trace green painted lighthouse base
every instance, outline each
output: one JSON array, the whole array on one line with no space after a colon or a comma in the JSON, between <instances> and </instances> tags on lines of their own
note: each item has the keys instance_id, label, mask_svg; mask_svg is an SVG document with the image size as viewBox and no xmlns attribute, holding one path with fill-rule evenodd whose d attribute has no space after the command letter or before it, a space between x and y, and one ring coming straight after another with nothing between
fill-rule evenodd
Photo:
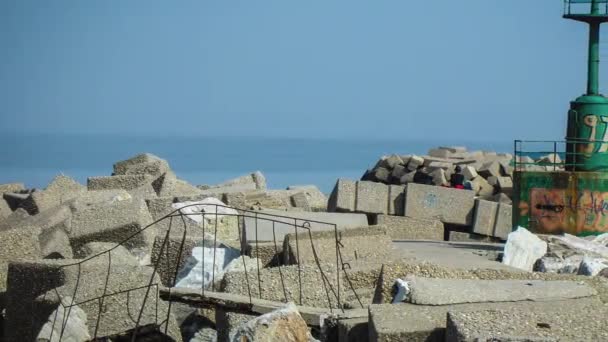
<instances>
[{"instance_id":1,"label":"green painted lighthouse base","mask_svg":"<svg viewBox=\"0 0 608 342\"><path fill-rule=\"evenodd\" d=\"M518 171L514 173L513 225L525 227L534 233L543 234L550 234L567 233L580 236L601 234L608 232L608 172L571 172L567 171L547 172Z\"/></svg>"}]
</instances>

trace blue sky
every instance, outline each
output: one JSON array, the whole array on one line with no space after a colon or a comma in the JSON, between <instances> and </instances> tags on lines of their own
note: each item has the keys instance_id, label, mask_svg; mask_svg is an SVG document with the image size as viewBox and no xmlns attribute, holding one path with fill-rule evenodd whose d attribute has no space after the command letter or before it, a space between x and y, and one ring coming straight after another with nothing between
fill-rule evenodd
<instances>
[{"instance_id":1,"label":"blue sky","mask_svg":"<svg viewBox=\"0 0 608 342\"><path fill-rule=\"evenodd\" d=\"M568 102L585 91L586 26L561 19L562 0L468 0L464 1L348 0L138 1L132 0L66 1L1 0L0 13L0 131L18 132L154 134L176 135L391 139L431 139L435 137L466 140L561 139L564 135Z\"/></svg>"}]
</instances>

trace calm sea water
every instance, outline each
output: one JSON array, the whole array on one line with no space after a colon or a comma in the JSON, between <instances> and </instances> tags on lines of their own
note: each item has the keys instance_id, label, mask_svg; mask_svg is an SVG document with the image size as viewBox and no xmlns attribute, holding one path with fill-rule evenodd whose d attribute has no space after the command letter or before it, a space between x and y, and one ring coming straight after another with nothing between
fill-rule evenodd
<instances>
[{"instance_id":1,"label":"calm sea water","mask_svg":"<svg viewBox=\"0 0 608 342\"><path fill-rule=\"evenodd\" d=\"M44 188L55 175L63 173L85 184L87 177L111 175L113 163L143 152L153 153L167 160L178 176L194 184L213 184L244 174L259 170L265 174L269 187L281 189L290 185L315 184L324 192L330 192L339 177L358 179L366 169L374 165L380 156L393 153L402 154L424 154L430 148L441 145L463 145L473 149L491 150L501 152L512 152L512 142L506 141L502 142L430 141L410 141L406 140L376 141L362 139L352 140L323 140L260 138L159 137L155 136L135 137L104 135L25 135L5 134L0 137L0 183L13 182L23 182L29 187Z\"/></svg>"}]
</instances>

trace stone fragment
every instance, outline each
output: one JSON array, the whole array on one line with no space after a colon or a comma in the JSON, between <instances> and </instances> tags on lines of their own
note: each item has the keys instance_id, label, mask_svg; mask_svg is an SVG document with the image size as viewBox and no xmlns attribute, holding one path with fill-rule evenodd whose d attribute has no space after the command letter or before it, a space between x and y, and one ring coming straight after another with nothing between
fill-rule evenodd
<instances>
[{"instance_id":1,"label":"stone fragment","mask_svg":"<svg viewBox=\"0 0 608 342\"><path fill-rule=\"evenodd\" d=\"M292 342L308 342L312 339L306 323L299 313L294 303L290 302L282 308L256 318L237 328L236 332L232 339L234 341L252 341L269 342L278 340Z\"/></svg>"},{"instance_id":2,"label":"stone fragment","mask_svg":"<svg viewBox=\"0 0 608 342\"><path fill-rule=\"evenodd\" d=\"M544 256L547 252L547 243L528 231L528 230L519 226L517 230L509 234L504 251L503 264L507 265L527 271L532 271L534 265L536 261Z\"/></svg>"},{"instance_id":3,"label":"stone fragment","mask_svg":"<svg viewBox=\"0 0 608 342\"><path fill-rule=\"evenodd\" d=\"M338 179L338 180L329 199L328 204L328 211L333 212L354 212L355 210L356 195L357 191L357 186L356 182L350 180L344 179Z\"/></svg>"},{"instance_id":4,"label":"stone fragment","mask_svg":"<svg viewBox=\"0 0 608 342\"><path fill-rule=\"evenodd\" d=\"M384 184L372 182L358 181L356 184L356 196L355 211L364 213L377 214L388 214L388 186Z\"/></svg>"},{"instance_id":5,"label":"stone fragment","mask_svg":"<svg viewBox=\"0 0 608 342\"><path fill-rule=\"evenodd\" d=\"M508 204L493 202L480 199L475 199L475 213L473 223L473 228L472 232L483 235L497 237L506 240L508 235L512 230L512 207Z\"/></svg>"},{"instance_id":6,"label":"stone fragment","mask_svg":"<svg viewBox=\"0 0 608 342\"><path fill-rule=\"evenodd\" d=\"M88 190L106 190L115 189L134 190L146 185L152 184L153 179L148 174L130 174L128 175L105 176L97 177L89 177L87 183Z\"/></svg>"},{"instance_id":7,"label":"stone fragment","mask_svg":"<svg viewBox=\"0 0 608 342\"><path fill-rule=\"evenodd\" d=\"M405 195L405 206L404 215L415 218L430 219L436 219L445 223L449 223L461 225L471 225L473 220L474 198L474 192L472 191L410 183L406 186Z\"/></svg>"},{"instance_id":8,"label":"stone fragment","mask_svg":"<svg viewBox=\"0 0 608 342\"><path fill-rule=\"evenodd\" d=\"M117 202L111 206L103 206L93 207L90 209L75 213L72 219L71 228L69 235L70 241L74 249L78 249L85 244L91 242L106 242L123 243L128 249L137 248L142 248L147 249L151 247L154 235L154 227L141 231L153 222L144 200L134 200Z\"/></svg>"},{"instance_id":9,"label":"stone fragment","mask_svg":"<svg viewBox=\"0 0 608 342\"><path fill-rule=\"evenodd\" d=\"M472 303L485 303L531 301L539 302L551 300L562 300L597 296L597 292L593 288L575 281L514 280L495 280L441 279L418 277L408 277L407 281L410 288L409 300L412 304L423 305L442 305Z\"/></svg>"},{"instance_id":10,"label":"stone fragment","mask_svg":"<svg viewBox=\"0 0 608 342\"><path fill-rule=\"evenodd\" d=\"M364 227L366 228L344 230L337 233L340 244L340 251L342 258L342 262L347 262L351 263L358 260L368 260L376 262L380 262L387 259L391 255L392 249L392 241L384 229L380 228ZM286 235L284 241L283 250L285 259L283 263L287 265L306 264L315 264L318 262L328 262L335 259L337 251L336 232L332 231L311 233L303 232L299 232L296 240L296 233Z\"/></svg>"},{"instance_id":11,"label":"stone fragment","mask_svg":"<svg viewBox=\"0 0 608 342\"><path fill-rule=\"evenodd\" d=\"M376 221L378 225L384 227L390 237L394 240L432 240L443 241L444 233L444 226L442 222L438 220L428 219L420 219L409 217L382 215L377 215Z\"/></svg>"}]
</instances>

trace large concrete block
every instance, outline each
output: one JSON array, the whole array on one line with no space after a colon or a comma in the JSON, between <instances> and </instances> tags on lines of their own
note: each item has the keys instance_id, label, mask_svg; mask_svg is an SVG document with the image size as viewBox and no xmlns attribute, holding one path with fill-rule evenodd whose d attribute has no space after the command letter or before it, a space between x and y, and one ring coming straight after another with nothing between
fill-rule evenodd
<instances>
[{"instance_id":1,"label":"large concrete block","mask_svg":"<svg viewBox=\"0 0 608 342\"><path fill-rule=\"evenodd\" d=\"M407 185L405 195L405 208L404 212L405 216L416 218L431 219L436 219L446 223L461 225L471 225L473 220L474 198L474 192L471 191L411 183Z\"/></svg>"},{"instance_id":2,"label":"large concrete block","mask_svg":"<svg viewBox=\"0 0 608 342\"><path fill-rule=\"evenodd\" d=\"M432 219L420 219L409 217L382 215L378 215L376 219L377 224L385 228L389 236L394 240L436 240L443 241L444 235L444 226L441 221Z\"/></svg>"},{"instance_id":3,"label":"large concrete block","mask_svg":"<svg viewBox=\"0 0 608 342\"><path fill-rule=\"evenodd\" d=\"M114 170L113 175L119 175L138 174L143 175L147 174L155 178L171 170L166 160L160 158L152 154L144 153L128 159L115 163L113 167Z\"/></svg>"},{"instance_id":4,"label":"large concrete block","mask_svg":"<svg viewBox=\"0 0 608 342\"><path fill-rule=\"evenodd\" d=\"M266 209L255 212L246 212L244 221L245 231L245 238L250 241L256 240L256 223L257 225L257 240L262 241L274 241L275 236L277 241L282 241L286 234L294 233L297 229L299 233L303 233L308 230L303 226L310 227L310 231L334 231L335 228L342 230L363 227L368 225L367 216L363 214L347 213L304 212L288 212L276 210ZM273 225L274 227L274 237L273 234Z\"/></svg>"},{"instance_id":5,"label":"large concrete block","mask_svg":"<svg viewBox=\"0 0 608 342\"><path fill-rule=\"evenodd\" d=\"M346 179L338 179L338 180L329 199L328 206L328 211L333 212L355 212L355 207L357 192L357 186L356 182Z\"/></svg>"},{"instance_id":6,"label":"large concrete block","mask_svg":"<svg viewBox=\"0 0 608 342\"><path fill-rule=\"evenodd\" d=\"M489 303L461 304L436 306L405 304L393 304L371 305L369 309L369 342L384 341L390 342L403 341L421 341L444 342L446 334L446 324L448 312L456 312L466 314L473 312L492 309L501 310L511 310L515 312L526 312L530 311L545 312L555 312L566 306L581 310L594 308L602 302L598 300L585 298L572 300L541 302ZM495 321L483 320L483 324L488 324L487 327L492 327ZM510 320L505 319L506 325ZM457 340L448 340L452 342Z\"/></svg>"},{"instance_id":7,"label":"large concrete block","mask_svg":"<svg viewBox=\"0 0 608 342\"><path fill-rule=\"evenodd\" d=\"M512 230L512 206L508 204L476 199L475 212L473 224L473 233L489 236L497 237L506 240L507 236Z\"/></svg>"},{"instance_id":8,"label":"large concrete block","mask_svg":"<svg viewBox=\"0 0 608 342\"><path fill-rule=\"evenodd\" d=\"M151 247L155 233L155 227L151 225L148 229L142 230L152 222L152 218L143 200L133 200L131 201L120 201L111 206L92 207L91 209L75 213L72 219L71 228L69 235L70 241L74 249L78 249L83 245L90 242L106 242L123 243L129 249L140 248L147 250Z\"/></svg>"},{"instance_id":9,"label":"large concrete block","mask_svg":"<svg viewBox=\"0 0 608 342\"><path fill-rule=\"evenodd\" d=\"M468 312L449 312L447 320L446 342L473 341L494 341L498 342L517 341L551 342L558 341L608 341L608 330L605 325L605 318L608 313L608 308L599 306L592 306L583 308L563 306L558 306L555 310L545 311L532 310L528 311L507 308L503 310L492 309Z\"/></svg>"},{"instance_id":10,"label":"large concrete block","mask_svg":"<svg viewBox=\"0 0 608 342\"><path fill-rule=\"evenodd\" d=\"M105 176L97 177L89 177L87 183L88 190L106 190L115 189L134 190L146 185L152 184L153 179L150 175L144 174L130 174L128 175Z\"/></svg>"},{"instance_id":11,"label":"large concrete block","mask_svg":"<svg viewBox=\"0 0 608 342\"><path fill-rule=\"evenodd\" d=\"M361 261L382 262L391 256L392 250L392 241L384 229L377 227L367 227L355 229L345 230L337 233L330 231L309 233L307 232L298 232L297 239L295 233L286 235L284 241L284 245L283 249L285 258L284 263L288 265L293 264L304 264L327 263L336 262L337 250L339 246L343 262L352 263L356 261Z\"/></svg>"},{"instance_id":12,"label":"large concrete block","mask_svg":"<svg viewBox=\"0 0 608 342\"><path fill-rule=\"evenodd\" d=\"M356 185L356 203L355 210L358 212L376 214L388 214L388 203L389 201L388 186L384 184L380 183L362 181L358 181Z\"/></svg>"},{"instance_id":13,"label":"large concrete block","mask_svg":"<svg viewBox=\"0 0 608 342\"><path fill-rule=\"evenodd\" d=\"M29 229L11 229L3 231L0 231L0 294L6 290L6 283L8 266L8 262L12 260L21 259L33 260L41 258L42 255L38 239L40 229L33 227Z\"/></svg>"},{"instance_id":14,"label":"large concrete block","mask_svg":"<svg viewBox=\"0 0 608 342\"><path fill-rule=\"evenodd\" d=\"M112 263L108 277L107 258L98 256L99 260L93 260L76 265L77 260L42 260L35 262L15 262L10 264L9 269L6 313L8 330L6 336L8 341L34 341L42 325L48 320L50 315L60 304L67 305L76 303L86 314L89 333L92 338L96 331L99 338L123 333L134 328L141 309L143 307L140 326L159 323L163 332L165 327L158 318L168 317L168 335L176 341L181 341L179 329L173 316L167 314L168 304L158 299L156 285L147 292L147 287L152 279L152 284L160 284L160 280L152 268L116 263ZM105 298L100 300L105 293Z\"/></svg>"}]
</instances>

